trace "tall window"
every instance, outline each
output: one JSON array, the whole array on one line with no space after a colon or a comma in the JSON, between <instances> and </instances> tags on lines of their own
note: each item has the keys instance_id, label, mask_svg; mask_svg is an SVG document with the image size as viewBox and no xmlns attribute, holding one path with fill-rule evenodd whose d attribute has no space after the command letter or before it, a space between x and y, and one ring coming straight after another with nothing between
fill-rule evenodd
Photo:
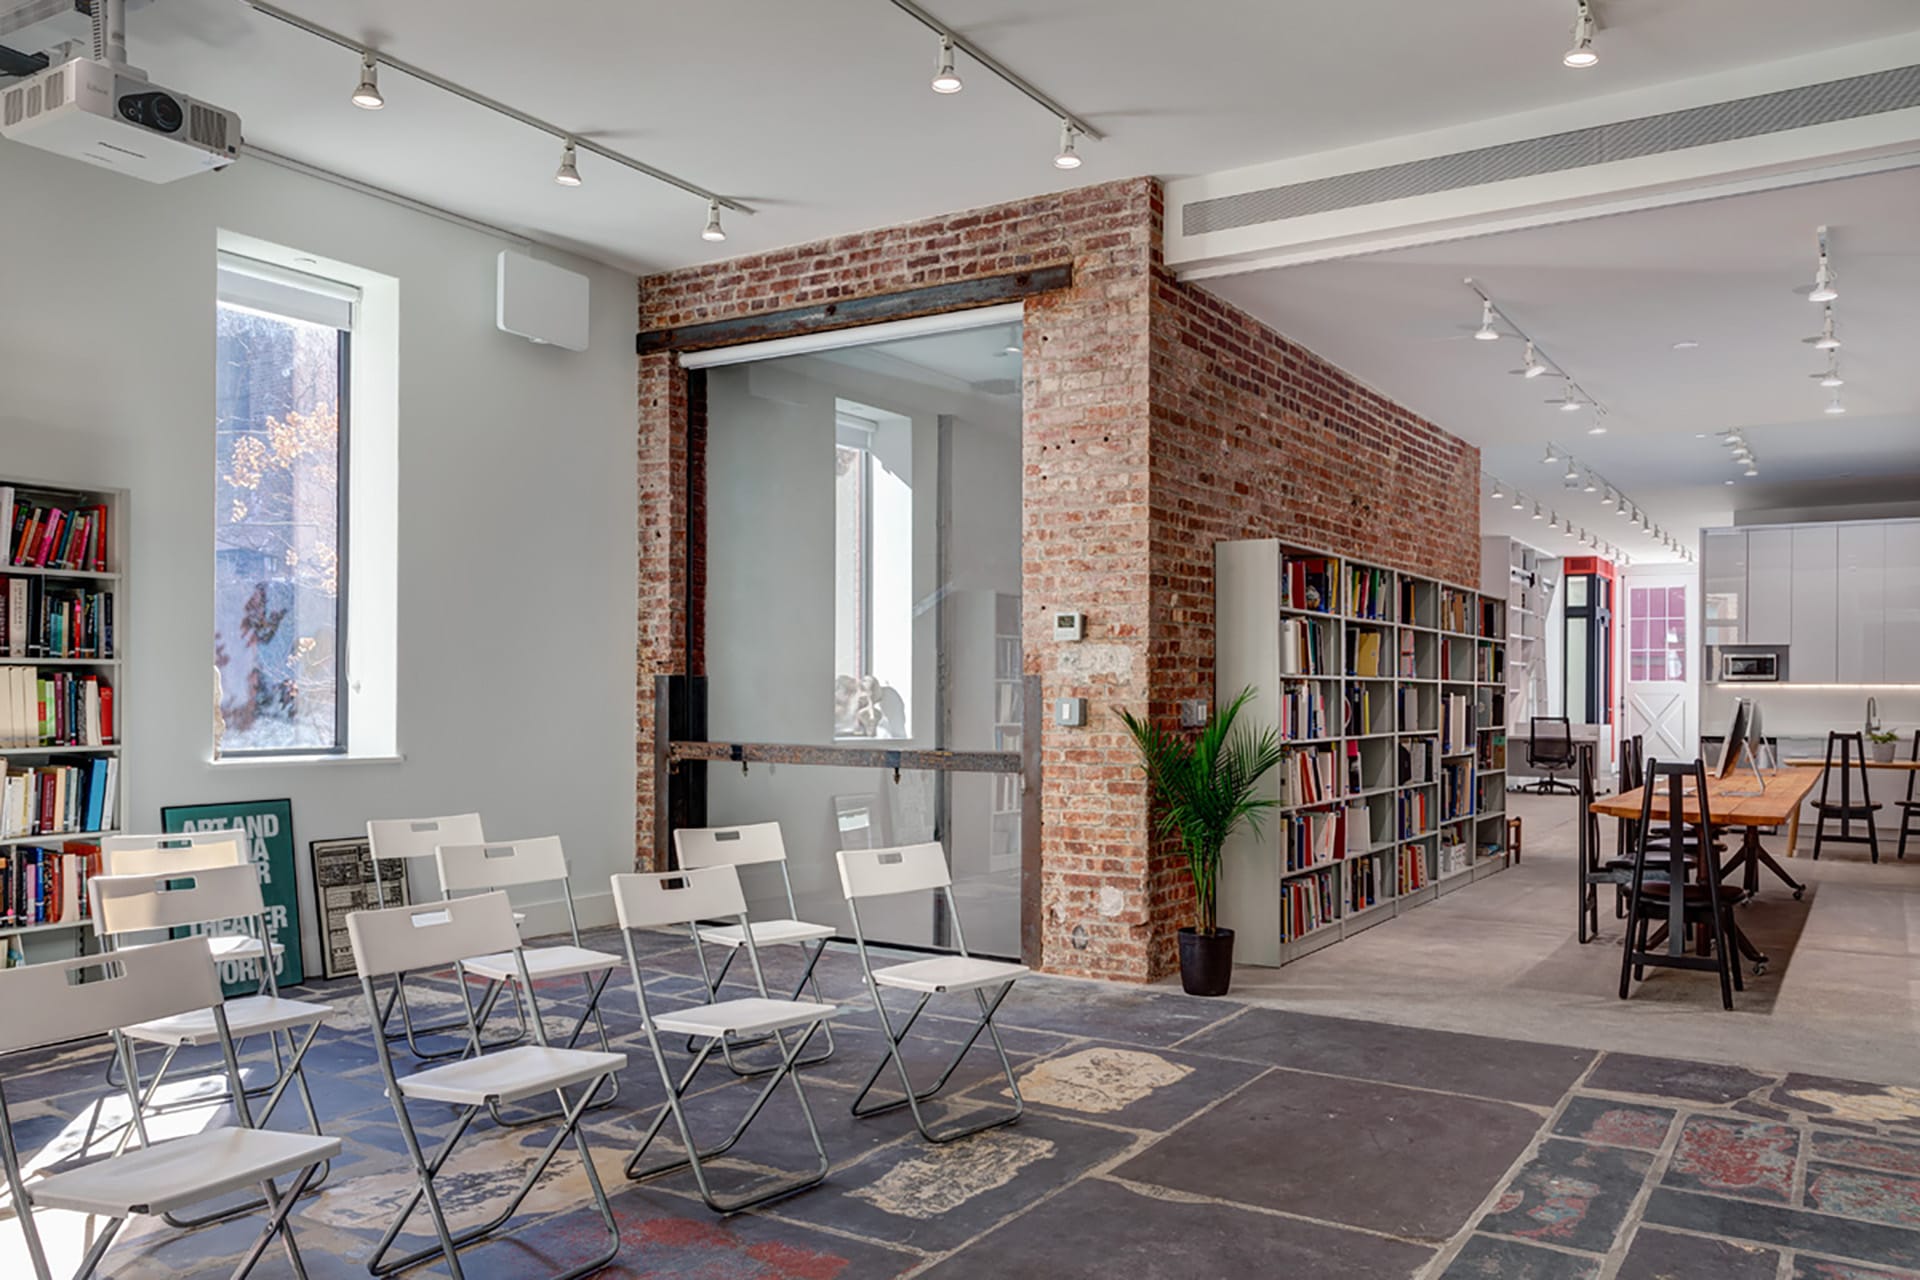
<instances>
[{"instance_id":1,"label":"tall window","mask_svg":"<svg viewBox=\"0 0 1920 1280\"><path fill-rule=\"evenodd\" d=\"M347 467L352 339L358 292L356 288L224 253L218 271L216 378L214 665L218 673L223 755L342 753L348 743L342 658L346 651Z\"/></svg>"},{"instance_id":2,"label":"tall window","mask_svg":"<svg viewBox=\"0 0 1920 1280\"><path fill-rule=\"evenodd\" d=\"M834 731L837 738L906 738L912 736L914 599L912 555L913 549L912 424L909 418L846 400L836 401L834 520Z\"/></svg>"}]
</instances>

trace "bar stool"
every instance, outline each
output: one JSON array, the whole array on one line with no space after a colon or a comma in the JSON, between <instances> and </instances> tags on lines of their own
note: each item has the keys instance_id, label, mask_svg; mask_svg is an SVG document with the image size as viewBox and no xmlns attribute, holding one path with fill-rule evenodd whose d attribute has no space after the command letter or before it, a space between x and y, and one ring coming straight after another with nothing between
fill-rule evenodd
<instances>
[{"instance_id":1,"label":"bar stool","mask_svg":"<svg viewBox=\"0 0 1920 1280\"><path fill-rule=\"evenodd\" d=\"M1874 817L1882 805L1871 801L1863 734L1829 732L1820 795L1815 803L1818 819L1812 857L1817 861L1824 843L1868 844L1871 851L1871 862L1878 863L1879 853ZM1840 799L1836 802L1829 799L1834 770L1836 745L1839 749ZM1837 819L1841 828L1839 835L1828 835L1826 828L1829 819ZM1859 773L1860 798L1855 802L1852 791L1853 772ZM1867 832L1864 837L1852 833L1852 823L1863 820Z\"/></svg>"},{"instance_id":2,"label":"bar stool","mask_svg":"<svg viewBox=\"0 0 1920 1280\"><path fill-rule=\"evenodd\" d=\"M1920 767L1908 771L1905 799L1895 803L1903 810L1897 853L1897 858L1904 860L1909 834L1920 834L1920 827L1916 827L1916 815L1920 815L1920 801L1915 798L1915 781L1920 778ZM1920 766L1920 730L1916 730L1909 761Z\"/></svg>"}]
</instances>

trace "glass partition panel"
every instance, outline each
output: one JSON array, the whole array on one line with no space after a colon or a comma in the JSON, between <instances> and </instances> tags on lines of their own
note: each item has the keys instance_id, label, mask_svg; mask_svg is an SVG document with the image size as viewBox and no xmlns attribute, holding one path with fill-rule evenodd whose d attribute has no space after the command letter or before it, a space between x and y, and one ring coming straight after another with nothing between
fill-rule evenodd
<instances>
[{"instance_id":1,"label":"glass partition panel","mask_svg":"<svg viewBox=\"0 0 1920 1280\"><path fill-rule=\"evenodd\" d=\"M1022 482L1019 325L1002 323L707 369L705 651L708 738L719 741L1020 752L1024 724L1020 623ZM940 840L948 849L971 947L1011 954L1018 950L1019 803L1015 781L988 775L906 775L820 766L756 766L743 787L737 768L709 770L709 822L781 821L790 847L810 850L812 911L824 922L844 920L831 854L836 847ZM887 941L951 946L925 902L885 926Z\"/></svg>"}]
</instances>

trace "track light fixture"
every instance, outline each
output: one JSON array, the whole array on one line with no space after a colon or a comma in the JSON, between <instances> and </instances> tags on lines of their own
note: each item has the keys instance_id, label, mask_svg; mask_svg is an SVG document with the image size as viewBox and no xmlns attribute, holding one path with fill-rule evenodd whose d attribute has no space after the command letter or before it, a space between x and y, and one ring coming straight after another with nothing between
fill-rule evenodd
<instances>
[{"instance_id":1,"label":"track light fixture","mask_svg":"<svg viewBox=\"0 0 1920 1280\"><path fill-rule=\"evenodd\" d=\"M1602 417L1596 413L1587 433L1591 435L1603 435L1607 433L1608 429Z\"/></svg>"},{"instance_id":2,"label":"track light fixture","mask_svg":"<svg viewBox=\"0 0 1920 1280\"><path fill-rule=\"evenodd\" d=\"M1577 482L1580 477L1580 472L1578 467L1573 460L1569 457L1567 469L1563 475L1563 479L1570 482Z\"/></svg>"},{"instance_id":3,"label":"track light fixture","mask_svg":"<svg viewBox=\"0 0 1920 1280\"><path fill-rule=\"evenodd\" d=\"M1511 505L1512 510L1520 511L1525 509L1525 501L1520 493L1516 490Z\"/></svg>"},{"instance_id":4,"label":"track light fixture","mask_svg":"<svg viewBox=\"0 0 1920 1280\"><path fill-rule=\"evenodd\" d=\"M1491 301L1483 298L1482 316L1480 326L1472 335L1477 341L1498 341L1501 335L1495 323L1495 310Z\"/></svg>"},{"instance_id":5,"label":"track light fixture","mask_svg":"<svg viewBox=\"0 0 1920 1280\"><path fill-rule=\"evenodd\" d=\"M1808 295L1808 300L1817 303L1829 303L1837 299L1839 295L1834 285L1834 275L1831 268L1828 250L1828 228L1824 225L1817 228L1818 257L1813 286Z\"/></svg>"},{"instance_id":6,"label":"track light fixture","mask_svg":"<svg viewBox=\"0 0 1920 1280\"><path fill-rule=\"evenodd\" d=\"M1587 69L1597 64L1598 55L1593 46L1596 24L1591 8L1587 0L1577 0L1576 15L1572 30L1573 43L1563 56L1563 65L1575 69Z\"/></svg>"},{"instance_id":7,"label":"track light fixture","mask_svg":"<svg viewBox=\"0 0 1920 1280\"><path fill-rule=\"evenodd\" d=\"M1522 366L1517 372L1527 379L1533 379L1548 373L1548 368L1538 360L1534 342L1529 338L1526 343Z\"/></svg>"},{"instance_id":8,"label":"track light fixture","mask_svg":"<svg viewBox=\"0 0 1920 1280\"><path fill-rule=\"evenodd\" d=\"M1823 372L1808 375L1812 378L1818 380L1820 386L1827 388L1835 388L1845 385L1838 366L1837 358L1831 358L1828 369Z\"/></svg>"},{"instance_id":9,"label":"track light fixture","mask_svg":"<svg viewBox=\"0 0 1920 1280\"><path fill-rule=\"evenodd\" d=\"M1061 125L1059 148L1053 160L1054 167L1063 170L1072 170L1080 167L1082 160L1076 149L1077 132L1069 122L1062 120Z\"/></svg>"},{"instance_id":10,"label":"track light fixture","mask_svg":"<svg viewBox=\"0 0 1920 1280\"><path fill-rule=\"evenodd\" d=\"M1750 459L1744 472L1747 477L1753 477L1759 474L1756 464Z\"/></svg>"},{"instance_id":11,"label":"track light fixture","mask_svg":"<svg viewBox=\"0 0 1920 1280\"><path fill-rule=\"evenodd\" d=\"M963 81L956 72L954 46L950 35L944 33L941 37L938 67L931 83L932 92L944 95L958 94L963 88Z\"/></svg>"},{"instance_id":12,"label":"track light fixture","mask_svg":"<svg viewBox=\"0 0 1920 1280\"><path fill-rule=\"evenodd\" d=\"M1569 389L1561 399L1553 402L1561 412L1577 412L1584 406L1570 383Z\"/></svg>"},{"instance_id":13,"label":"track light fixture","mask_svg":"<svg viewBox=\"0 0 1920 1280\"><path fill-rule=\"evenodd\" d=\"M1835 416L1844 414L1846 409L1842 399L1842 393L1836 389L1829 404L1825 410L1826 414Z\"/></svg>"},{"instance_id":14,"label":"track light fixture","mask_svg":"<svg viewBox=\"0 0 1920 1280\"><path fill-rule=\"evenodd\" d=\"M1533 505L1532 519L1537 521L1542 519L1542 511L1539 503L1536 500Z\"/></svg>"},{"instance_id":15,"label":"track light fixture","mask_svg":"<svg viewBox=\"0 0 1920 1280\"><path fill-rule=\"evenodd\" d=\"M362 52L359 84L351 95L352 105L367 110L380 110L384 105L384 98L378 86L378 71L376 59L371 50Z\"/></svg>"},{"instance_id":16,"label":"track light fixture","mask_svg":"<svg viewBox=\"0 0 1920 1280\"><path fill-rule=\"evenodd\" d=\"M1550 465L1559 462L1559 456L1554 445L1550 441L1546 447L1542 461L1543 465Z\"/></svg>"},{"instance_id":17,"label":"track light fixture","mask_svg":"<svg viewBox=\"0 0 1920 1280\"><path fill-rule=\"evenodd\" d=\"M1592 493L1597 491L1598 487L1594 473L1589 469L1587 472L1584 487L1584 492Z\"/></svg>"},{"instance_id":18,"label":"track light fixture","mask_svg":"<svg viewBox=\"0 0 1920 1280\"><path fill-rule=\"evenodd\" d=\"M1835 334L1835 321L1832 307L1829 303L1824 309L1823 325L1821 334L1802 340L1813 346L1816 350L1833 351L1840 349L1842 344Z\"/></svg>"},{"instance_id":19,"label":"track light fixture","mask_svg":"<svg viewBox=\"0 0 1920 1280\"><path fill-rule=\"evenodd\" d=\"M725 241L728 237L721 223L721 206L719 200L709 200L708 217L701 235L703 240L716 243Z\"/></svg>"},{"instance_id":20,"label":"track light fixture","mask_svg":"<svg viewBox=\"0 0 1920 1280\"><path fill-rule=\"evenodd\" d=\"M572 140L568 140L563 146L562 160L554 176L555 183L567 187L578 187L583 184L576 163L576 149Z\"/></svg>"},{"instance_id":21,"label":"track light fixture","mask_svg":"<svg viewBox=\"0 0 1920 1280\"><path fill-rule=\"evenodd\" d=\"M1492 487L1489 496L1493 500L1499 500L1505 496L1503 485L1497 478L1494 478Z\"/></svg>"}]
</instances>

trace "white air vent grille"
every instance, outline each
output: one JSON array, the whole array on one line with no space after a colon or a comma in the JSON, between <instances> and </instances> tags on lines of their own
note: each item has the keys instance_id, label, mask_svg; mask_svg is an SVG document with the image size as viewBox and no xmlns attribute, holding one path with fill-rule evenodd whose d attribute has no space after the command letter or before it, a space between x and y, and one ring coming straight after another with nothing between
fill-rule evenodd
<instances>
[{"instance_id":1,"label":"white air vent grille","mask_svg":"<svg viewBox=\"0 0 1920 1280\"><path fill-rule=\"evenodd\" d=\"M227 129L227 118L223 113L204 107L197 103L189 103L188 131L191 140L207 148L222 151L228 150Z\"/></svg>"},{"instance_id":2,"label":"white air vent grille","mask_svg":"<svg viewBox=\"0 0 1920 1280\"><path fill-rule=\"evenodd\" d=\"M68 71L62 68L44 78L9 90L0 104L0 127L10 127L37 116L64 104Z\"/></svg>"},{"instance_id":3,"label":"white air vent grille","mask_svg":"<svg viewBox=\"0 0 1920 1280\"><path fill-rule=\"evenodd\" d=\"M1186 204L1181 215L1182 234L1192 236L1720 143L1920 106L1920 66L1911 66L1674 112Z\"/></svg>"}]
</instances>

